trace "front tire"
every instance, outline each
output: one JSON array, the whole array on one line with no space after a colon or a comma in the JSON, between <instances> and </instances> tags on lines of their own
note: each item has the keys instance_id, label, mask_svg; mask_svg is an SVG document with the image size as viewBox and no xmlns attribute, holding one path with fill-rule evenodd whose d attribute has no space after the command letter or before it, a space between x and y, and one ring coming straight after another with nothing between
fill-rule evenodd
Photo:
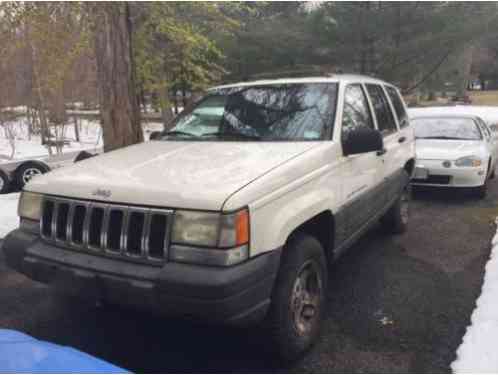
<instances>
[{"instance_id":1,"label":"front tire","mask_svg":"<svg viewBox=\"0 0 498 375\"><path fill-rule=\"evenodd\" d=\"M327 263L323 249L320 243L313 237L303 233L299 233L291 237L285 247L280 268L272 294L272 300L266 323L269 329L271 348L281 360L290 361L297 359L309 349L318 339L325 302L327 279Z\"/></svg>"},{"instance_id":2,"label":"front tire","mask_svg":"<svg viewBox=\"0 0 498 375\"><path fill-rule=\"evenodd\" d=\"M381 223L385 230L391 233L396 234L401 234L406 232L408 226L409 218L409 207L412 197L411 186L407 185L403 191L400 197L381 219Z\"/></svg>"},{"instance_id":3,"label":"front tire","mask_svg":"<svg viewBox=\"0 0 498 375\"><path fill-rule=\"evenodd\" d=\"M488 179L486 179L483 185L480 186L476 188L476 196L479 198L477 199L482 199L486 198L487 195L487 191Z\"/></svg>"}]
</instances>

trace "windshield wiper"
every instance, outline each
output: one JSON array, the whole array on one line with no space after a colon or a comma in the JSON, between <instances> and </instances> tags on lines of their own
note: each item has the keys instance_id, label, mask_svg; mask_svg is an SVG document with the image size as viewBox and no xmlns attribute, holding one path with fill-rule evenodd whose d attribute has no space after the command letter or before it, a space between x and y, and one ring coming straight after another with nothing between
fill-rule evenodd
<instances>
[{"instance_id":1,"label":"windshield wiper","mask_svg":"<svg viewBox=\"0 0 498 375\"><path fill-rule=\"evenodd\" d=\"M173 135L173 136L177 135L193 137L198 137L194 134L190 133L176 130L171 130L173 131L170 131L163 133L163 136Z\"/></svg>"},{"instance_id":2,"label":"windshield wiper","mask_svg":"<svg viewBox=\"0 0 498 375\"><path fill-rule=\"evenodd\" d=\"M475 139L467 138L450 137L446 136L431 136L427 137L414 137L417 139L432 139L449 140L473 140Z\"/></svg>"},{"instance_id":3,"label":"windshield wiper","mask_svg":"<svg viewBox=\"0 0 498 375\"><path fill-rule=\"evenodd\" d=\"M201 135L201 137L207 137L211 136L216 137L224 137L241 138L257 140L261 140L261 137L256 135L250 135L242 133L236 132L214 132L210 133L206 133Z\"/></svg>"}]
</instances>

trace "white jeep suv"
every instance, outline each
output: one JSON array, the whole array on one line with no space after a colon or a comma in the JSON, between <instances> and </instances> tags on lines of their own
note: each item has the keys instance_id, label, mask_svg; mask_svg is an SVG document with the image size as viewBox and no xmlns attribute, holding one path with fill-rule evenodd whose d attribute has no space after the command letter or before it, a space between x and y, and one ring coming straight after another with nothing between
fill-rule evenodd
<instances>
[{"instance_id":1,"label":"white jeep suv","mask_svg":"<svg viewBox=\"0 0 498 375\"><path fill-rule=\"evenodd\" d=\"M408 220L409 181L414 168L414 141L403 101L396 87L379 80L361 76L338 75L329 77L272 80L235 84L213 88L192 109L184 111L169 130L155 140L98 156L33 179L25 188L19 203L20 227L5 238L3 247L8 265L32 278L81 297L157 310L164 313L229 324L247 324L261 321L268 325L272 346L283 359L291 359L304 352L317 338L325 303L328 266L373 224L379 220L393 232L403 232Z\"/></svg>"}]
</instances>

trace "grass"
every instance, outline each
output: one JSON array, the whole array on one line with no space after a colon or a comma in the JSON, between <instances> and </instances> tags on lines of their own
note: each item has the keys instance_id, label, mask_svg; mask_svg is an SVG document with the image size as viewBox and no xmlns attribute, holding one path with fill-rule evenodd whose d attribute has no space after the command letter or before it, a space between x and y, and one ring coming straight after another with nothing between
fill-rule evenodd
<instances>
[{"instance_id":1,"label":"grass","mask_svg":"<svg viewBox=\"0 0 498 375\"><path fill-rule=\"evenodd\" d=\"M468 95L469 95L472 101L472 105L498 106L498 90L492 90L488 91L468 91ZM448 104L449 98L438 98L431 101L424 100L420 100L417 104L411 106L435 106ZM405 100L408 104L414 102L414 98L406 95Z\"/></svg>"},{"instance_id":2,"label":"grass","mask_svg":"<svg viewBox=\"0 0 498 375\"><path fill-rule=\"evenodd\" d=\"M496 91L470 91L469 94L472 100L472 104L477 105L483 105L498 106L498 90L494 90Z\"/></svg>"}]
</instances>

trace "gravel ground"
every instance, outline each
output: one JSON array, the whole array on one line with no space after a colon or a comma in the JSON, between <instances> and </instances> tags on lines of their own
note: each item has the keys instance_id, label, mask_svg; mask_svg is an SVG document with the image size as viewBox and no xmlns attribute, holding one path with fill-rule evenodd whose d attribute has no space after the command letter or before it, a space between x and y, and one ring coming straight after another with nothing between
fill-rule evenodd
<instances>
[{"instance_id":1,"label":"gravel ground","mask_svg":"<svg viewBox=\"0 0 498 375\"><path fill-rule=\"evenodd\" d=\"M287 368L274 361L260 347L266 333L253 329L239 330L223 329L162 318L118 308L100 308L72 302L53 294L50 289L7 269L0 255L0 327L20 330L38 338L77 348L135 372L327 372L431 373L448 372L479 294L494 228L493 222L498 213L498 180L493 180L487 200L479 201L464 192L441 190L418 193L412 207L409 232L401 236L388 236L375 227L331 268L326 318L320 341L305 358Z\"/></svg>"}]
</instances>

